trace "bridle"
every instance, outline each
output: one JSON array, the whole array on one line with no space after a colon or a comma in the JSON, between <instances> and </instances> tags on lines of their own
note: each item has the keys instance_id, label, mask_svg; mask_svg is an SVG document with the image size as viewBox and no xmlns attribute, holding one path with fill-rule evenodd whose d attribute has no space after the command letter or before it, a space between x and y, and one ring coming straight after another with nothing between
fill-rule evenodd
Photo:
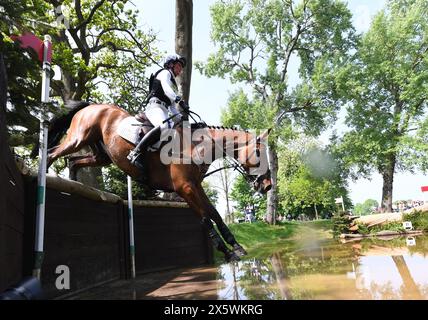
<instances>
[{"instance_id":1,"label":"bridle","mask_svg":"<svg viewBox=\"0 0 428 320\"><path fill-rule=\"evenodd\" d=\"M254 186L259 183L262 178L266 176L266 173L257 175L254 179L254 175L250 175L245 169L241 163L236 159L227 155L225 151L223 151L223 156L227 163L227 165L209 172L204 175L203 179L219 171L227 169L232 169L232 168L240 173L248 183ZM246 157L245 161L247 161L255 152L257 157L259 158L261 153L260 148L261 140L258 136L255 143L256 146L251 153ZM192 115L193 114L199 118L202 126L209 127L201 118L198 114L188 109L185 109L184 112L191 117L194 122L197 123L195 119ZM237 147L239 148L234 148L234 152L238 150L242 147ZM212 137L210 137L215 145L216 143Z\"/></svg>"},{"instance_id":2,"label":"bridle","mask_svg":"<svg viewBox=\"0 0 428 320\"><path fill-rule=\"evenodd\" d=\"M219 171L227 169L232 169L232 168L240 173L248 183L254 186L258 183L260 183L260 180L266 176L266 173L257 175L258 176L250 175L247 171L242 164L236 159L227 155L224 150L223 156L227 163L226 165L222 167L209 172L204 175L203 178L213 174ZM259 158L261 153L260 148L260 137L257 137L255 145L257 145L250 154L246 157L244 162L248 161L255 152ZM237 147L239 148L234 148L234 152L238 150L242 147ZM210 139L214 140L213 138Z\"/></svg>"}]
</instances>

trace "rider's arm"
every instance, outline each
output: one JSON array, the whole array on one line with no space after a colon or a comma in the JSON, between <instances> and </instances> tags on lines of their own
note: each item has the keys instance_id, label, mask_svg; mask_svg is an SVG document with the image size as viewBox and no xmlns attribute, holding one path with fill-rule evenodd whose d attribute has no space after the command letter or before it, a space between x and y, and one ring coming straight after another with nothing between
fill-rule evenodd
<instances>
[{"instance_id":1,"label":"rider's arm","mask_svg":"<svg viewBox=\"0 0 428 320\"><path fill-rule=\"evenodd\" d=\"M157 77L159 81L160 81L164 92L166 96L170 99L171 103L173 106L177 96L173 89L173 84L171 80L172 75L171 74L168 70L164 70L159 73Z\"/></svg>"}]
</instances>

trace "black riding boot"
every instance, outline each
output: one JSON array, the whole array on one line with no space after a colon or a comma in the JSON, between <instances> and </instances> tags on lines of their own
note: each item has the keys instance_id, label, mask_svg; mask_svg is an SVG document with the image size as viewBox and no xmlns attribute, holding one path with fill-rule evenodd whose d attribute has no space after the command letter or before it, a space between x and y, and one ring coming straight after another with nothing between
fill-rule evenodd
<instances>
[{"instance_id":1,"label":"black riding boot","mask_svg":"<svg viewBox=\"0 0 428 320\"><path fill-rule=\"evenodd\" d=\"M134 149L131 151L127 157L133 165L137 166L142 172L144 176L145 175L145 171L142 154L148 147L159 141L161 132L161 127L159 126L154 128L145 135L144 136Z\"/></svg>"}]
</instances>

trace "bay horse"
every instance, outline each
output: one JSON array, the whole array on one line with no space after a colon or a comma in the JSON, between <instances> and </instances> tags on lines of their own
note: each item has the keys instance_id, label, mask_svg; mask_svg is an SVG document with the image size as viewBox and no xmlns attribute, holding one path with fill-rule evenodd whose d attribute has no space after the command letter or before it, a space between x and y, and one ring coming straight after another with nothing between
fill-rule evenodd
<instances>
[{"instance_id":1,"label":"bay horse","mask_svg":"<svg viewBox=\"0 0 428 320\"><path fill-rule=\"evenodd\" d=\"M72 102L69 106L73 107L68 113L53 119L50 124L48 136L48 155L47 164L48 168L57 158L74 153L85 147L90 147L93 153L85 156L74 157L69 159L70 171L89 166L106 166L112 162L128 175L138 181L143 173L126 158L135 145L118 135L117 128L122 120L131 116L123 109L115 105L101 104L90 104L86 102ZM197 163L192 160L190 164L181 160L168 163L161 161L162 149L155 151L144 151L145 160L148 168L145 182L148 187L154 190L162 190L168 192L175 192L185 200L193 211L201 217L201 223L206 229L215 248L223 253L226 261L238 261L246 252L236 240L203 190L201 183L209 167L209 163ZM207 126L199 126L203 133L199 135L198 141L193 141L180 151L180 155L190 155L197 154L200 158L212 151L212 160L225 157L227 149L231 150L231 156L240 163L248 178L254 179L253 184L255 190L263 193L267 192L271 188L270 171L251 173L251 169L257 169L256 156L266 156L266 145L260 141L267 137L268 132L258 137L246 131ZM228 248L215 229L211 220L214 221L223 238L233 249ZM201 147L201 141L210 142L212 150L208 150ZM179 126L176 130L178 136L184 137L184 127ZM67 130L67 136L59 143ZM219 147L222 152L217 152Z\"/></svg>"}]
</instances>

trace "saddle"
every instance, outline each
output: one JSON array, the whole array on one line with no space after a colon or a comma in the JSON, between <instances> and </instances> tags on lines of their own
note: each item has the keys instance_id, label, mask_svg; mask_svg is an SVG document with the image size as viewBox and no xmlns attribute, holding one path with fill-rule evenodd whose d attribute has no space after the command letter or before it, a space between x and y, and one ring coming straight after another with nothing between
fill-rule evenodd
<instances>
[{"instance_id":1,"label":"saddle","mask_svg":"<svg viewBox=\"0 0 428 320\"><path fill-rule=\"evenodd\" d=\"M136 115L135 114L135 119L139 121L141 124L139 133L139 137L140 139L152 129L155 127L153 125L147 117L145 113L146 112L141 112Z\"/></svg>"},{"instance_id":2,"label":"saddle","mask_svg":"<svg viewBox=\"0 0 428 320\"><path fill-rule=\"evenodd\" d=\"M143 113L140 113L137 121L137 116L130 116L122 120L119 125L117 129L117 134L126 140L135 145L137 145L144 135L148 133L154 126Z\"/></svg>"}]
</instances>

